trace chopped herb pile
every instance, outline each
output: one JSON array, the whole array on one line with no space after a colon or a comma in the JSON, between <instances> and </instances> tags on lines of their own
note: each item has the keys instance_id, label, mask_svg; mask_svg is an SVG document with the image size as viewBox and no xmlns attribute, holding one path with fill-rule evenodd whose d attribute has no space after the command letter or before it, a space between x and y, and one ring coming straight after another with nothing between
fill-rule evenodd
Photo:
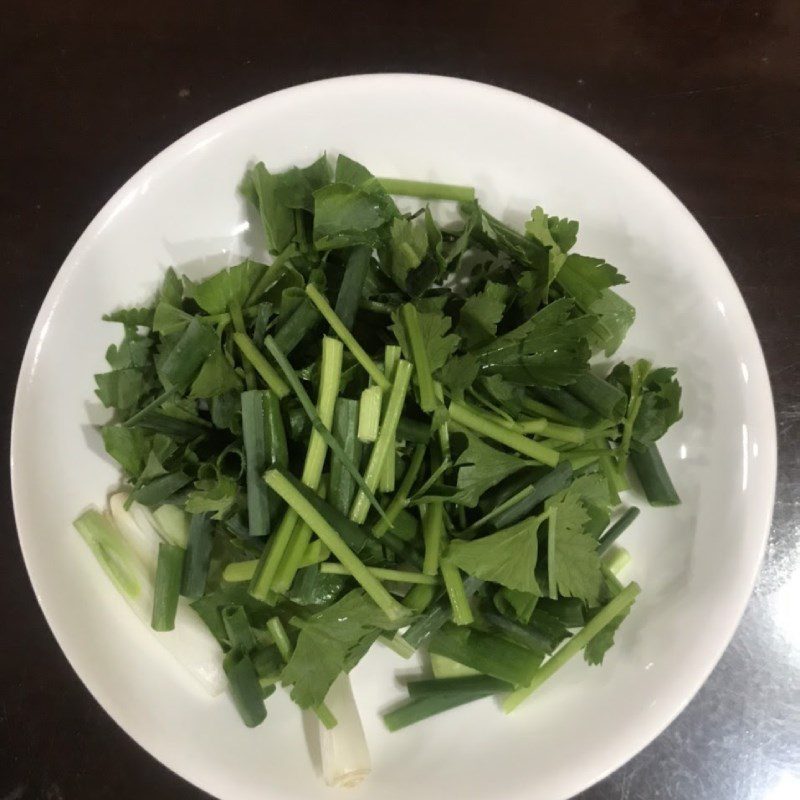
<instances>
[{"instance_id":1,"label":"chopped herb pile","mask_svg":"<svg viewBox=\"0 0 800 800\"><path fill-rule=\"evenodd\" d=\"M101 430L105 448L121 467L130 494L111 519L89 511L75 523L120 591L158 631L181 629L181 619L198 614L214 639L233 700L246 725L258 725L267 715L266 699L281 683L300 707L314 709L326 729L338 722L325 700L334 682L380 641L407 657L421 647L431 653L435 677L409 683L409 701L384 717L391 731L488 694L503 693L509 711L580 650L589 664L601 664L640 587L621 584L614 572L620 549L611 546L639 512L620 503L634 473L652 506L679 502L655 443L680 416L681 390L673 371L641 360L601 373L589 364L593 354L613 355L634 320L634 308L614 290L627 279L610 263L574 252L579 223L534 209L521 232L486 212L468 187L376 178L362 165L342 155L333 166L325 156L308 166L273 174L260 162L248 172L241 190L260 216L273 259L269 265L248 260L198 282L169 269L151 306L117 310L104 318L123 325L124 337L106 352L109 370L96 376L97 396L114 416ZM429 207L404 214L394 200L399 195L459 202L461 224L442 228ZM122 520L122 513L156 536L147 541Z\"/></svg>"}]
</instances>

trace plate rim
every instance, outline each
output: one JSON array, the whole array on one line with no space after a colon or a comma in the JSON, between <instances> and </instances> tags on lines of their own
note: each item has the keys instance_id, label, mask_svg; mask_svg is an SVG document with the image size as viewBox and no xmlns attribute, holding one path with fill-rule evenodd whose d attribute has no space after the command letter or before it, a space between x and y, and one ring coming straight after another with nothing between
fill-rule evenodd
<instances>
[{"instance_id":1,"label":"plate rim","mask_svg":"<svg viewBox=\"0 0 800 800\"><path fill-rule=\"evenodd\" d=\"M740 625L760 573L770 534L777 486L777 427L771 382L761 341L746 302L727 263L698 220L666 183L628 151L589 125L535 98L485 82L431 73L369 72L326 78L289 86L249 100L210 118L179 137L149 159L115 191L95 214L62 261L41 303L26 343L15 386L9 445L11 492L17 536L26 571L39 607L56 642L73 671L92 697L123 732L151 757L193 786L209 792L208 786L196 782L192 776L154 753L111 712L95 693L68 655L68 635L53 624L50 603L40 589L40 580L25 544L27 536L22 531L18 481L15 465L20 446L18 427L19 410L34 369L38 350L64 284L79 266L83 254L108 223L125 208L125 198L146 175L155 176L163 167L168 167L177 152L207 139L210 134L221 135L230 121L261 103L281 96L300 95L324 86L374 82L448 83L456 91L463 88L502 96L521 105L536 105L544 113L558 116L561 122L578 129L617 151L650 180L658 184L689 222L697 228L724 267L721 277L739 300L748 328L741 335L750 345L761 379L750 384L757 405L748 415L761 414L762 438L759 444L767 477L759 535L758 557L752 560L746 583L740 580L736 607L703 670L699 670L679 703L673 703L657 724L638 737L636 747L622 758L615 758L600 770L581 780L574 790L576 794L594 785L627 763L659 737L693 700L723 656ZM552 799L566 800L572 794Z\"/></svg>"}]
</instances>

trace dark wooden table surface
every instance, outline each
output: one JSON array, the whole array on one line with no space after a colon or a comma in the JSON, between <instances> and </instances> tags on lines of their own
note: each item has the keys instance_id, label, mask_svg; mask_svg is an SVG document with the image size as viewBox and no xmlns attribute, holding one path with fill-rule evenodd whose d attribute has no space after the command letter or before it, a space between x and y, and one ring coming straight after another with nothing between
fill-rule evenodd
<instances>
[{"instance_id":1,"label":"dark wooden table surface","mask_svg":"<svg viewBox=\"0 0 800 800\"><path fill-rule=\"evenodd\" d=\"M763 343L773 382L781 450L774 529L761 579L735 640L700 694L666 732L621 770L582 795L583 800L701 800L789 800L800 796L800 556L800 347L800 4L795 0L752 2L480 2L248 2L92 2L88 0L6 0L0 31L0 248L3 309L0 319L5 435L7 439L15 378L28 332L49 284L72 244L113 191L148 159L194 126L241 102L290 85L339 74L379 71L410 71L448 74L486 81L539 99L580 119L617 142L654 171L684 201L720 248L749 306ZM73 673L44 622L24 571L15 532L8 483L3 481L0 569L0 800L195 798L202 794L168 771L131 741L102 710Z\"/></svg>"}]
</instances>

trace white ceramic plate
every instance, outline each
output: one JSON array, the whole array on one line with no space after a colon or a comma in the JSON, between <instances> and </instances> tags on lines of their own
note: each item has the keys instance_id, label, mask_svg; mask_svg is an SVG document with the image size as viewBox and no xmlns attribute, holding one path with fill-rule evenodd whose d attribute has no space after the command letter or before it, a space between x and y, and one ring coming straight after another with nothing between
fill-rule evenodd
<instances>
[{"instance_id":1,"label":"white ceramic plate","mask_svg":"<svg viewBox=\"0 0 800 800\"><path fill-rule=\"evenodd\" d=\"M314 770L300 715L281 693L270 699L268 723L253 731L243 727L227 697L205 698L117 597L70 523L80 509L103 499L118 477L89 421L98 421L92 374L104 370L103 351L120 331L99 320L105 310L149 299L167 265L182 265L189 274L200 274L261 248L262 241L236 189L246 165L259 158L276 170L329 153L345 152L381 174L475 185L486 208L518 224L534 205L580 220L579 252L604 256L631 279L623 291L639 313L621 356L641 355L678 368L684 391L684 419L663 440L662 451L684 503L676 509L646 510L625 541L635 559L629 573L644 589L603 668L591 669L576 659L509 718L488 699L392 735L383 730L378 711L402 696L393 676L409 664L378 648L355 669L354 683L374 761L374 773L357 797L557 800L572 795L615 769L653 739L681 710L705 680L733 634L754 582L770 523L776 470L774 413L764 360L747 310L725 265L697 222L661 182L621 149L575 120L529 99L484 85L439 77L378 75L324 81L268 95L216 118L179 140L144 167L102 209L64 262L41 308L22 365L14 410L11 455L15 512L24 556L38 600L60 646L87 687L124 730L169 768L220 798L331 798Z\"/></svg>"}]
</instances>

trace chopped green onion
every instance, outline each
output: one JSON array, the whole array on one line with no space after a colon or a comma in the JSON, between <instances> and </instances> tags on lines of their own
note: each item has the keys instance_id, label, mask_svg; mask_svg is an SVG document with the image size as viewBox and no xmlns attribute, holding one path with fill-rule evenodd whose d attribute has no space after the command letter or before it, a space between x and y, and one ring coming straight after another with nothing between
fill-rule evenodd
<instances>
[{"instance_id":1,"label":"chopped green onion","mask_svg":"<svg viewBox=\"0 0 800 800\"><path fill-rule=\"evenodd\" d=\"M232 697L242 719L247 727L254 727L260 724L266 718L267 714L261 687L257 673L252 661L248 655L242 655L234 650L224 658L224 669L228 679Z\"/></svg>"},{"instance_id":2,"label":"chopped green onion","mask_svg":"<svg viewBox=\"0 0 800 800\"><path fill-rule=\"evenodd\" d=\"M367 776L371 770L371 764L363 729L348 675L342 671L332 684L325 698L325 706L332 718L339 722L333 727L325 724L320 734L320 746L323 775L327 785L338 788L352 788L358 786Z\"/></svg>"},{"instance_id":3,"label":"chopped green onion","mask_svg":"<svg viewBox=\"0 0 800 800\"><path fill-rule=\"evenodd\" d=\"M334 411L333 428L332 433L341 446L347 456L353 464L359 464L361 459L361 446L357 434L357 429L360 421L358 401L341 397L337 399ZM356 486L355 481L340 459L334 454L331 461L331 466L328 497L331 505L343 514L347 514L353 501Z\"/></svg>"},{"instance_id":4,"label":"chopped green onion","mask_svg":"<svg viewBox=\"0 0 800 800\"><path fill-rule=\"evenodd\" d=\"M147 577L139 556L130 542L123 538L109 519L95 509L89 509L79 516L73 524L119 592L127 599L139 597L147 581Z\"/></svg>"},{"instance_id":5,"label":"chopped green onion","mask_svg":"<svg viewBox=\"0 0 800 800\"><path fill-rule=\"evenodd\" d=\"M300 402L314 429L319 432L337 458L342 462L357 484L367 503L372 505L380 515L384 515L383 509L375 497L374 492L374 486L370 488L356 466L347 456L343 448L330 432L329 427L323 424L316 411L313 404L302 386L299 378L286 357L276 346L271 337L267 336L265 340L265 345L282 369L294 392Z\"/></svg>"},{"instance_id":6,"label":"chopped green onion","mask_svg":"<svg viewBox=\"0 0 800 800\"><path fill-rule=\"evenodd\" d=\"M316 409L311 405L312 421L317 421L308 443L301 481L315 491L318 487L327 453L328 438L323 434L323 430L328 431L332 423L335 403L338 395L341 373L342 356L343 352L341 342L324 336L322 346L321 372L318 401ZM268 591L273 590L273 583L297 524L297 514L289 507L271 541L271 546L263 552L261 562L251 582L250 591L256 598L264 599ZM307 541L295 556L298 563ZM301 387L305 400L312 403ZM296 380L294 373L289 382ZM269 348L271 340L267 337Z\"/></svg>"},{"instance_id":7,"label":"chopped green onion","mask_svg":"<svg viewBox=\"0 0 800 800\"><path fill-rule=\"evenodd\" d=\"M427 679L409 681L406 685L410 698L428 697L440 694L473 694L482 695L498 692L506 692L513 688L511 684L494 677L487 675L478 674L459 677Z\"/></svg>"},{"instance_id":8,"label":"chopped green onion","mask_svg":"<svg viewBox=\"0 0 800 800\"><path fill-rule=\"evenodd\" d=\"M268 472L265 477L268 485L276 491L299 516L307 522L317 536L324 542L331 552L348 570L367 593L391 620L401 619L409 613L387 592L378 579L374 577L363 563L348 546L341 537L318 512L292 485L284 473L276 469Z\"/></svg>"},{"instance_id":9,"label":"chopped green onion","mask_svg":"<svg viewBox=\"0 0 800 800\"><path fill-rule=\"evenodd\" d=\"M166 390L175 387L179 389L187 387L191 382L203 364L215 349L219 347L219 340L214 331L194 317L187 326L175 345L160 364L159 373Z\"/></svg>"},{"instance_id":10,"label":"chopped green onion","mask_svg":"<svg viewBox=\"0 0 800 800\"><path fill-rule=\"evenodd\" d=\"M295 308L285 323L280 326L274 336L275 345L287 356L293 351L310 331L315 328L321 317L315 306L305 297L302 302Z\"/></svg>"},{"instance_id":11,"label":"chopped green onion","mask_svg":"<svg viewBox=\"0 0 800 800\"><path fill-rule=\"evenodd\" d=\"M640 514L640 509L637 507L630 507L624 511L617 521L610 525L603 535L600 538L596 553L602 556L608 549L624 532Z\"/></svg>"},{"instance_id":12,"label":"chopped green onion","mask_svg":"<svg viewBox=\"0 0 800 800\"><path fill-rule=\"evenodd\" d=\"M450 659L446 657L435 654L429 654L431 666L431 670L435 678L440 679L462 677L473 675L480 675L478 671Z\"/></svg>"},{"instance_id":13,"label":"chopped green onion","mask_svg":"<svg viewBox=\"0 0 800 800\"><path fill-rule=\"evenodd\" d=\"M479 529L497 517L515 506L533 493L534 489L534 485L528 485L517 492L509 498L492 509L465 529L455 534L461 537L468 537L472 535Z\"/></svg>"},{"instance_id":14,"label":"chopped green onion","mask_svg":"<svg viewBox=\"0 0 800 800\"><path fill-rule=\"evenodd\" d=\"M178 392L178 387L173 387L166 390L161 394L145 406L122 423L123 427L134 427L142 420L146 418L150 413L159 408L169 399Z\"/></svg>"},{"instance_id":15,"label":"chopped green onion","mask_svg":"<svg viewBox=\"0 0 800 800\"><path fill-rule=\"evenodd\" d=\"M130 496L130 502L135 501L149 507L155 507L163 504L192 481L191 477L180 471L162 475L135 489Z\"/></svg>"},{"instance_id":16,"label":"chopped green onion","mask_svg":"<svg viewBox=\"0 0 800 800\"><path fill-rule=\"evenodd\" d=\"M538 653L543 657L552 650L550 639L538 631L535 627L528 625L522 625L509 619L501 614L497 614L491 611L483 611L482 619L511 641L527 649Z\"/></svg>"},{"instance_id":17,"label":"chopped green onion","mask_svg":"<svg viewBox=\"0 0 800 800\"><path fill-rule=\"evenodd\" d=\"M587 372L579 377L576 381L565 388L567 392L604 418L612 420L620 419L625 412L626 399L625 394L622 390L591 373Z\"/></svg>"},{"instance_id":18,"label":"chopped green onion","mask_svg":"<svg viewBox=\"0 0 800 800\"><path fill-rule=\"evenodd\" d=\"M633 450L630 455L632 464L641 484L649 503L653 506L668 506L680 504L680 500L655 443L648 446L644 451Z\"/></svg>"},{"instance_id":19,"label":"chopped green onion","mask_svg":"<svg viewBox=\"0 0 800 800\"><path fill-rule=\"evenodd\" d=\"M369 267L372 247L366 246L361 246L353 249L346 264L334 311L337 316L348 330L352 330L362 294L365 280Z\"/></svg>"},{"instance_id":20,"label":"chopped green onion","mask_svg":"<svg viewBox=\"0 0 800 800\"><path fill-rule=\"evenodd\" d=\"M565 424L572 425L588 425L595 423L598 415L589 407L563 388L556 388L536 387L533 391L538 396L552 406L556 407L562 414L562 419L553 419ZM528 406L527 402L523 401L523 407ZM545 413L541 412L543 416L549 416Z\"/></svg>"},{"instance_id":21,"label":"chopped green onion","mask_svg":"<svg viewBox=\"0 0 800 800\"><path fill-rule=\"evenodd\" d=\"M306 292L308 296L331 327L344 344L370 376L375 383L383 389L387 390L392 386L388 380L330 306L326 298L313 284L309 283L306 287Z\"/></svg>"},{"instance_id":22,"label":"chopped green onion","mask_svg":"<svg viewBox=\"0 0 800 800\"><path fill-rule=\"evenodd\" d=\"M245 306L251 306L272 286L281 278L289 265L289 260L297 255L297 249L294 244L290 244L276 256L272 263L268 266L250 292L245 302Z\"/></svg>"},{"instance_id":23,"label":"chopped green onion","mask_svg":"<svg viewBox=\"0 0 800 800\"><path fill-rule=\"evenodd\" d=\"M408 606L419 613L424 612L420 618L414 621L402 636L411 647L418 648L440 629L450 620L452 615L449 599L444 592L440 591L435 602L431 607L432 597L424 604L420 603L423 598L414 598L420 600L419 604L406 603ZM480 580L469 576L464 582L464 592L467 598L471 597L484 582ZM424 588L427 593L433 593L433 587L414 587L408 595L418 591L421 595Z\"/></svg>"},{"instance_id":24,"label":"chopped green onion","mask_svg":"<svg viewBox=\"0 0 800 800\"><path fill-rule=\"evenodd\" d=\"M240 605L232 605L224 608L222 612L222 618L228 640L231 650L243 654L248 654L255 649L256 643L245 609Z\"/></svg>"},{"instance_id":25,"label":"chopped green onion","mask_svg":"<svg viewBox=\"0 0 800 800\"><path fill-rule=\"evenodd\" d=\"M629 551L621 547L616 547L605 555L602 566L608 569L615 576L619 574L632 560Z\"/></svg>"},{"instance_id":26,"label":"chopped green onion","mask_svg":"<svg viewBox=\"0 0 800 800\"><path fill-rule=\"evenodd\" d=\"M396 434L398 439L416 444L426 444L430 441L432 433L429 424L404 417L399 420Z\"/></svg>"},{"instance_id":27,"label":"chopped green onion","mask_svg":"<svg viewBox=\"0 0 800 800\"><path fill-rule=\"evenodd\" d=\"M186 548L188 543L190 525L189 516L181 507L170 504L163 504L151 510L133 501L130 508L131 512L139 525L144 524L139 514L143 512L149 524L153 524L162 538L172 544Z\"/></svg>"},{"instance_id":28,"label":"chopped green onion","mask_svg":"<svg viewBox=\"0 0 800 800\"><path fill-rule=\"evenodd\" d=\"M384 714L383 719L388 730L394 732L440 713L483 698L489 696L490 692L483 694L470 693L460 694L450 693L446 694L426 696L414 699Z\"/></svg>"},{"instance_id":29,"label":"chopped green onion","mask_svg":"<svg viewBox=\"0 0 800 800\"><path fill-rule=\"evenodd\" d=\"M213 541L212 533L213 529L211 521L206 515L197 514L192 516L190 525L182 578L181 594L191 599L201 598L205 592Z\"/></svg>"},{"instance_id":30,"label":"chopped green onion","mask_svg":"<svg viewBox=\"0 0 800 800\"><path fill-rule=\"evenodd\" d=\"M448 623L432 636L428 646L429 652L445 656L475 669L484 674L489 675L516 686L527 685L533 678L541 661L541 654L531 651L512 642L497 634L480 631L473 628L464 628Z\"/></svg>"},{"instance_id":31,"label":"chopped green onion","mask_svg":"<svg viewBox=\"0 0 800 800\"><path fill-rule=\"evenodd\" d=\"M269 391L245 391L241 395L242 429L246 468L248 524L250 536L263 536L270 532L270 511L269 494L262 477L270 462L267 437L267 407Z\"/></svg>"},{"instance_id":32,"label":"chopped green onion","mask_svg":"<svg viewBox=\"0 0 800 800\"><path fill-rule=\"evenodd\" d=\"M632 604L640 591L638 584L632 582L605 606L574 636L568 640L538 669L528 684L507 696L503 704L504 712L509 713L574 656L582 650L585 645L615 618Z\"/></svg>"},{"instance_id":33,"label":"chopped green onion","mask_svg":"<svg viewBox=\"0 0 800 800\"><path fill-rule=\"evenodd\" d=\"M223 570L222 577L226 583L234 583L247 581L251 580L259 563L258 559L228 563Z\"/></svg>"},{"instance_id":34,"label":"chopped green onion","mask_svg":"<svg viewBox=\"0 0 800 800\"><path fill-rule=\"evenodd\" d=\"M155 581L153 612L151 626L155 631L169 631L174 629L177 609L180 592L184 553L183 549L167 543L163 541L159 546L158 558Z\"/></svg>"}]
</instances>

